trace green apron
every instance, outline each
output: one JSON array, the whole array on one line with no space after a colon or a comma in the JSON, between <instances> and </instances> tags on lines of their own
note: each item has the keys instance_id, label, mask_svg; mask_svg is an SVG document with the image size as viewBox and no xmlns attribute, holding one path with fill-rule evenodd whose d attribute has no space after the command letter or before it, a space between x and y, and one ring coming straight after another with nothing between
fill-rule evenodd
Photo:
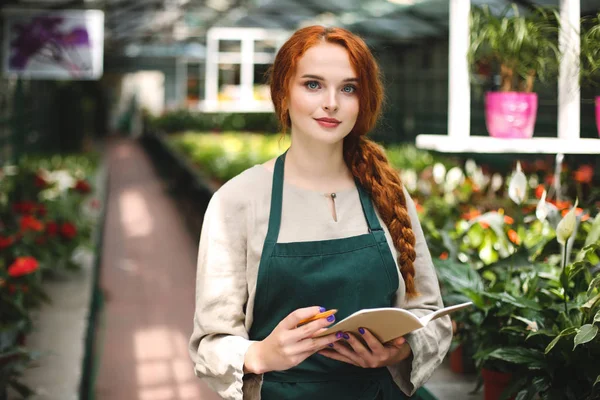
<instances>
[{"instance_id":1,"label":"green apron","mask_svg":"<svg viewBox=\"0 0 600 400\"><path fill-rule=\"evenodd\" d=\"M369 229L369 233L347 238L320 241L285 243L277 243L281 220L285 153L277 159L274 171L269 224L259 266L252 327L249 334L251 340L263 340L270 334L279 322L295 309L317 305L330 309L338 309L336 320L340 320L361 309L392 306L399 283L397 268L371 201L357 180L356 184L363 210ZM262 400L290 400L301 399L322 400L341 399L371 400L403 399L407 398L394 383L387 368L365 369L315 354L297 366L285 371L274 371L265 374L261 394Z\"/></svg>"}]
</instances>

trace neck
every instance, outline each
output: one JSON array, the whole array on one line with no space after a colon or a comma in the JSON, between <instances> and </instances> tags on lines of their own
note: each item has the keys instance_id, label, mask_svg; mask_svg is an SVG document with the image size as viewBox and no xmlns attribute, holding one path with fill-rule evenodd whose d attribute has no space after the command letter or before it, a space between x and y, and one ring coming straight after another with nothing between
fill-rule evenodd
<instances>
[{"instance_id":1,"label":"neck","mask_svg":"<svg viewBox=\"0 0 600 400\"><path fill-rule=\"evenodd\" d=\"M326 192L334 192L348 188L353 184L353 180L352 175L343 158L343 141L333 144L315 143L314 141L298 140L292 136L292 144L286 156L286 177L297 184L310 189Z\"/></svg>"}]
</instances>

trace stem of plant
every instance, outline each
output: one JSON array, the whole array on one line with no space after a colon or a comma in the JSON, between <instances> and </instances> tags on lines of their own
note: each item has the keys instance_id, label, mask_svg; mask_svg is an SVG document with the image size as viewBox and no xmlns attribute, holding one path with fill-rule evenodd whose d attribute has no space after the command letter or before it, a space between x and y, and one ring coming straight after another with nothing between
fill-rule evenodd
<instances>
[{"instance_id":1,"label":"stem of plant","mask_svg":"<svg viewBox=\"0 0 600 400\"><path fill-rule=\"evenodd\" d=\"M567 260L567 249L568 239L567 239L564 246L563 247L563 257L562 264L563 274L566 274L566 270L565 272ZM563 296L565 311L566 316L568 317L567 296L567 289L568 283L563 283Z\"/></svg>"}]
</instances>

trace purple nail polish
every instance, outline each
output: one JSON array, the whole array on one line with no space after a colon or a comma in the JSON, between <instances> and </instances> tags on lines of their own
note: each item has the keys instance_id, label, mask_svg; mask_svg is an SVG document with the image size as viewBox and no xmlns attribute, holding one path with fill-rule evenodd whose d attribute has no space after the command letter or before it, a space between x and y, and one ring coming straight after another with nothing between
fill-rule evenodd
<instances>
[{"instance_id":1,"label":"purple nail polish","mask_svg":"<svg viewBox=\"0 0 600 400\"><path fill-rule=\"evenodd\" d=\"M330 322L334 322L335 320L335 316L333 315L329 315L331 316L327 317L327 321Z\"/></svg>"},{"instance_id":2,"label":"purple nail polish","mask_svg":"<svg viewBox=\"0 0 600 400\"><path fill-rule=\"evenodd\" d=\"M332 348L335 346L333 345L335 344L331 343L327 345Z\"/></svg>"},{"instance_id":3,"label":"purple nail polish","mask_svg":"<svg viewBox=\"0 0 600 400\"><path fill-rule=\"evenodd\" d=\"M341 339L343 337L343 333L341 332L337 332L336 334L336 338Z\"/></svg>"},{"instance_id":4,"label":"purple nail polish","mask_svg":"<svg viewBox=\"0 0 600 400\"><path fill-rule=\"evenodd\" d=\"M360 334L364 334L363 335L365 334L365 329L361 327L361 328L358 329Z\"/></svg>"},{"instance_id":5,"label":"purple nail polish","mask_svg":"<svg viewBox=\"0 0 600 400\"><path fill-rule=\"evenodd\" d=\"M345 333L343 335L344 339L348 340L350 338L349 334Z\"/></svg>"},{"instance_id":6,"label":"purple nail polish","mask_svg":"<svg viewBox=\"0 0 600 400\"><path fill-rule=\"evenodd\" d=\"M319 312L321 312L321 313L326 311L326 308L322 307L319 307Z\"/></svg>"}]
</instances>

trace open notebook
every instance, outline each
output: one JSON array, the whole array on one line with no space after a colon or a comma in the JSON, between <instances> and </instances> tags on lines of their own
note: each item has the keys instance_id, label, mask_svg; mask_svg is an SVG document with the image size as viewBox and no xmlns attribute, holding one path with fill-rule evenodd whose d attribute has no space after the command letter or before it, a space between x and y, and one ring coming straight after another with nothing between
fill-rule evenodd
<instances>
[{"instance_id":1,"label":"open notebook","mask_svg":"<svg viewBox=\"0 0 600 400\"><path fill-rule=\"evenodd\" d=\"M472 305L472 301L460 304L446 307L426 315L419 318L407 310L398 308L378 308L361 310L354 313L315 336L319 337L340 331L358 333L358 329L362 327L367 329L383 343L387 342L391 340L426 326L431 321Z\"/></svg>"}]
</instances>

